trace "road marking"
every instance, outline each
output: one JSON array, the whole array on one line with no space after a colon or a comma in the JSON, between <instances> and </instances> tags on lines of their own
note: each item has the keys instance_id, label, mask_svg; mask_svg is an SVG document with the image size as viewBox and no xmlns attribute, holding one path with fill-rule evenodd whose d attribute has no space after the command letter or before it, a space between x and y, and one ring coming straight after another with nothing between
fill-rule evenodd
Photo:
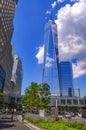
<instances>
[{"instance_id":1,"label":"road marking","mask_svg":"<svg viewBox=\"0 0 86 130\"><path fill-rule=\"evenodd\" d=\"M32 130L37 130L33 128L27 124L23 124Z\"/></svg>"}]
</instances>

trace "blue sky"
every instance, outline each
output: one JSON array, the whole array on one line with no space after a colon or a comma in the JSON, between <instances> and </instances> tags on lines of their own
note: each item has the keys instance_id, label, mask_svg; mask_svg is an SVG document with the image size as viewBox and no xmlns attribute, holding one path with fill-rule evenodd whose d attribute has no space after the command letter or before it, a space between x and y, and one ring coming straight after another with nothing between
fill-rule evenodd
<instances>
[{"instance_id":1,"label":"blue sky","mask_svg":"<svg viewBox=\"0 0 86 130\"><path fill-rule=\"evenodd\" d=\"M51 9L53 12L53 18L55 19L58 26L58 32L59 50L59 54L60 60L71 60L74 58L78 59L77 60L77 66L74 62L73 65L74 72L73 70L74 76L74 87L76 88L80 88L82 94L86 92L85 82L86 78L86 64L85 66L86 60L86 46L85 48L86 40L85 36L86 22L85 18L86 14L85 15L86 7L86 1L84 0L34 0L19 0L16 10L14 21L14 31L12 40L12 44L15 52L20 58L22 60L24 75L23 74L22 94L24 94L24 91L27 86L29 86L32 81L36 82L41 83L42 77L42 69L43 55L44 29L45 25L47 22L49 18L49 13ZM57 17L57 13L58 11L58 15Z\"/></svg>"}]
</instances>

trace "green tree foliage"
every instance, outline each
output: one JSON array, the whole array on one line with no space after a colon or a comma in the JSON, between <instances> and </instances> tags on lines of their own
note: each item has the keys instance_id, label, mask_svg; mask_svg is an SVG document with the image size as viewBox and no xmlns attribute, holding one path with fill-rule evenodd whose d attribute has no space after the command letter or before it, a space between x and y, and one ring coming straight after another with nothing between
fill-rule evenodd
<instances>
[{"instance_id":1,"label":"green tree foliage","mask_svg":"<svg viewBox=\"0 0 86 130\"><path fill-rule=\"evenodd\" d=\"M4 93L0 92L0 104L4 103L3 102L3 94Z\"/></svg>"},{"instance_id":2,"label":"green tree foliage","mask_svg":"<svg viewBox=\"0 0 86 130\"><path fill-rule=\"evenodd\" d=\"M50 91L50 86L48 84L44 83L42 85L41 83L40 92L41 92L40 97L40 108L49 109L50 107L50 97L49 99Z\"/></svg>"},{"instance_id":3,"label":"green tree foliage","mask_svg":"<svg viewBox=\"0 0 86 130\"><path fill-rule=\"evenodd\" d=\"M23 97L22 102L23 100L23 104L26 108L30 108L28 109L33 110L34 108L38 109L39 105L39 100L40 102L38 94L39 89L39 85L36 83L32 82L30 86L25 90L25 95Z\"/></svg>"},{"instance_id":4,"label":"green tree foliage","mask_svg":"<svg viewBox=\"0 0 86 130\"><path fill-rule=\"evenodd\" d=\"M25 90L25 94L22 99L22 102L25 107L26 108L30 109L32 112L33 109L37 109L37 110L41 108L48 108L50 104L50 98L49 100L48 95L50 94L49 90L50 92L50 87L46 84L39 85L39 84L32 82L30 86Z\"/></svg>"},{"instance_id":5,"label":"green tree foliage","mask_svg":"<svg viewBox=\"0 0 86 130\"><path fill-rule=\"evenodd\" d=\"M12 108L17 108L17 103L16 105L15 101L11 101L9 104L9 107Z\"/></svg>"}]
</instances>

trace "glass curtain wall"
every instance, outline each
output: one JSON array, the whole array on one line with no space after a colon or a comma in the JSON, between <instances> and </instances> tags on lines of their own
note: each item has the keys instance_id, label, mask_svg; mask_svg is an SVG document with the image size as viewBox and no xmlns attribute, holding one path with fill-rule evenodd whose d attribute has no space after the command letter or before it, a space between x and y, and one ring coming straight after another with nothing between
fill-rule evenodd
<instances>
[{"instance_id":1,"label":"glass curtain wall","mask_svg":"<svg viewBox=\"0 0 86 130\"><path fill-rule=\"evenodd\" d=\"M57 31L57 27L56 23L52 20L49 20L47 24L45 26L45 30L44 45L45 45L44 50L44 63L43 70L42 81L43 83L47 83L50 87L50 92L53 93L57 93L59 89L59 78L58 74L59 72L58 65L59 67L58 63L59 65L58 50L58 38Z\"/></svg>"},{"instance_id":2,"label":"glass curtain wall","mask_svg":"<svg viewBox=\"0 0 86 130\"><path fill-rule=\"evenodd\" d=\"M73 75L72 71L73 73L72 68L72 63L67 61L64 61L60 62L60 68L59 66L60 70L59 68L60 72L60 80L61 92L61 96L67 96L72 97L74 95L73 92L74 88L73 90Z\"/></svg>"}]
</instances>

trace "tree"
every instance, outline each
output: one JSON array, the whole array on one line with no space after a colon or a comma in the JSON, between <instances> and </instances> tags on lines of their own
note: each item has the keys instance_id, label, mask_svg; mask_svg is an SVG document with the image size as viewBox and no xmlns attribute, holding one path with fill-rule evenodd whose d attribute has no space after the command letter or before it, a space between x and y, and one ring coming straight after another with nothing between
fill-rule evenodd
<instances>
[{"instance_id":1,"label":"tree","mask_svg":"<svg viewBox=\"0 0 86 130\"><path fill-rule=\"evenodd\" d=\"M30 86L25 90L25 94L22 99L23 103L23 106L24 104L25 108L29 108L31 110L40 108L39 107L39 102L40 100L38 94L39 89L39 85L36 83L32 82Z\"/></svg>"},{"instance_id":2,"label":"tree","mask_svg":"<svg viewBox=\"0 0 86 130\"><path fill-rule=\"evenodd\" d=\"M50 93L50 89L49 85L45 84L42 84L40 85L37 83L32 82L30 86L25 90L25 94L22 98L22 102L25 107L26 108L31 110L32 111L34 109L39 110L37 109L43 108L41 109L45 108L45 109L49 107L50 105L50 100L48 96Z\"/></svg>"},{"instance_id":3,"label":"tree","mask_svg":"<svg viewBox=\"0 0 86 130\"><path fill-rule=\"evenodd\" d=\"M40 102L40 107L44 109L49 109L50 107L50 97L49 99L50 91L50 86L46 83L42 83L40 89L40 99L41 97Z\"/></svg>"}]
</instances>

